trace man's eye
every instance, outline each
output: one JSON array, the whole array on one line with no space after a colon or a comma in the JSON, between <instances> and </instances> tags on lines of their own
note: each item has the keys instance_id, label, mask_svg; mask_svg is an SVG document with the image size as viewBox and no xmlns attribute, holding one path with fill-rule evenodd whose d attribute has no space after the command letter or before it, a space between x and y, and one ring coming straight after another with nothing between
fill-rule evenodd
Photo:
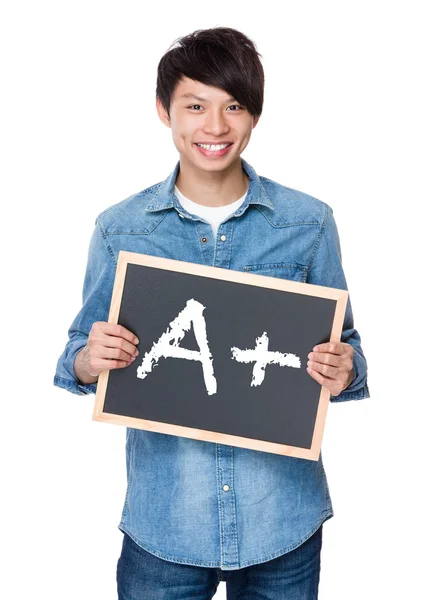
<instances>
[{"instance_id":1,"label":"man's eye","mask_svg":"<svg viewBox=\"0 0 430 600\"><path fill-rule=\"evenodd\" d=\"M242 109L242 106L238 105L230 105L230 107L228 108L235 107L235 109ZM194 104L196 105L191 105L186 108L193 109L196 107L201 107L201 105L200 105ZM238 110L234 110L236 111L229 111L232 112L238 112Z\"/></svg>"}]
</instances>

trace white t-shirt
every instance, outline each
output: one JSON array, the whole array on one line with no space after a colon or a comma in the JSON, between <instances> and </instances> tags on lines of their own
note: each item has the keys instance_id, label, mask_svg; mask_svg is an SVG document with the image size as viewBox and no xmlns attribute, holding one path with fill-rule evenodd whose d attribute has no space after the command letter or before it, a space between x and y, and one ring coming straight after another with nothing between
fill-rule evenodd
<instances>
[{"instance_id":1,"label":"white t-shirt","mask_svg":"<svg viewBox=\"0 0 430 600\"><path fill-rule=\"evenodd\" d=\"M181 205L190 213L201 217L211 224L214 233L214 237L216 237L219 224L228 216L237 210L244 200L247 194L247 192L240 198L234 202L224 206L214 207L202 205L194 202L184 196L175 185L174 191Z\"/></svg>"}]
</instances>

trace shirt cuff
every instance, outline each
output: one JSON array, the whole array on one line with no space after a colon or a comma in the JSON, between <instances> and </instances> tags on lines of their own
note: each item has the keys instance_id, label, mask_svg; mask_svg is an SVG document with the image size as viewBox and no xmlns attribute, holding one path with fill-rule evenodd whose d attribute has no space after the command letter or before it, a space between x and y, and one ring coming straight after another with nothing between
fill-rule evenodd
<instances>
[{"instance_id":1,"label":"shirt cuff","mask_svg":"<svg viewBox=\"0 0 430 600\"><path fill-rule=\"evenodd\" d=\"M54 376L53 384L75 394L80 395L95 394L97 389L97 383L85 384L80 384L77 380L67 379L61 377L57 375Z\"/></svg>"},{"instance_id":2,"label":"shirt cuff","mask_svg":"<svg viewBox=\"0 0 430 600\"><path fill-rule=\"evenodd\" d=\"M334 402L338 402L352 400L358 400L368 398L370 398L370 393L369 388L366 382L360 389L353 391L348 391L348 387L339 394L340 395L334 396L330 395L330 401Z\"/></svg>"}]
</instances>

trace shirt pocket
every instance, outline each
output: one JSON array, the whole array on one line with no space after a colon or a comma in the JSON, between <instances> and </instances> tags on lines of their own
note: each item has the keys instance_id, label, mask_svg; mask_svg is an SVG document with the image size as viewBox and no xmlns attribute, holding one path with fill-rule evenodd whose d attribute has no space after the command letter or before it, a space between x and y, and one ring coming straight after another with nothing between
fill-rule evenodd
<instances>
[{"instance_id":1,"label":"shirt pocket","mask_svg":"<svg viewBox=\"0 0 430 600\"><path fill-rule=\"evenodd\" d=\"M278 263L263 263L250 265L246 265L243 267L243 271L266 276L275 277L302 282L306 282L307 274L307 266L296 263L288 262L282 262Z\"/></svg>"}]
</instances>

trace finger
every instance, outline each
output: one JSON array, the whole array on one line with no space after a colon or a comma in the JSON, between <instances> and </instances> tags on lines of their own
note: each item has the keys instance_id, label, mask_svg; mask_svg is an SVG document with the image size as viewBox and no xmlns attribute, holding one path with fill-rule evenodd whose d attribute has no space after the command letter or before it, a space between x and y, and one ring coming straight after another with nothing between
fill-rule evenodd
<instances>
[{"instance_id":1,"label":"finger","mask_svg":"<svg viewBox=\"0 0 430 600\"><path fill-rule=\"evenodd\" d=\"M325 352L310 352L308 355L308 359L315 362L325 364L331 365L337 367L341 366L341 356Z\"/></svg>"},{"instance_id":2,"label":"finger","mask_svg":"<svg viewBox=\"0 0 430 600\"><path fill-rule=\"evenodd\" d=\"M325 364L314 361L309 360L307 363L308 367L321 374L325 377L334 380L336 379L339 373L339 369L336 365L335 367Z\"/></svg>"},{"instance_id":3,"label":"finger","mask_svg":"<svg viewBox=\"0 0 430 600\"><path fill-rule=\"evenodd\" d=\"M110 323L106 322L99 322L98 324L101 332L107 335L116 337L123 338L127 341L132 344L138 344L139 340L135 334L123 326L119 324Z\"/></svg>"},{"instance_id":4,"label":"finger","mask_svg":"<svg viewBox=\"0 0 430 600\"><path fill-rule=\"evenodd\" d=\"M344 353L344 351L342 347L344 343L331 341L326 343L316 345L312 350L314 352L326 352L331 353L336 355L340 355Z\"/></svg>"},{"instance_id":5,"label":"finger","mask_svg":"<svg viewBox=\"0 0 430 600\"><path fill-rule=\"evenodd\" d=\"M97 359L96 365L95 365L98 370L110 370L120 368L124 368L132 364L133 361L126 361L114 359Z\"/></svg>"},{"instance_id":6,"label":"finger","mask_svg":"<svg viewBox=\"0 0 430 600\"><path fill-rule=\"evenodd\" d=\"M134 353L132 354L123 350L119 347L106 347L102 346L99 351L99 358L104 359L109 359L127 361L127 362L135 359L139 355Z\"/></svg>"},{"instance_id":7,"label":"finger","mask_svg":"<svg viewBox=\"0 0 430 600\"><path fill-rule=\"evenodd\" d=\"M103 348L109 348L117 350L121 350L123 353L127 353L129 358L137 356L138 350L134 344L121 337L118 337L113 335L101 334L99 337L99 341ZM108 356L111 358L123 358L127 359L128 358L121 355L112 355L112 353Z\"/></svg>"},{"instance_id":8,"label":"finger","mask_svg":"<svg viewBox=\"0 0 430 600\"><path fill-rule=\"evenodd\" d=\"M323 375L317 371L313 369L308 367L307 370L310 376L312 376L319 384L324 386L331 391L330 388L334 384L336 384L336 381L330 378L328 378Z\"/></svg>"}]
</instances>

